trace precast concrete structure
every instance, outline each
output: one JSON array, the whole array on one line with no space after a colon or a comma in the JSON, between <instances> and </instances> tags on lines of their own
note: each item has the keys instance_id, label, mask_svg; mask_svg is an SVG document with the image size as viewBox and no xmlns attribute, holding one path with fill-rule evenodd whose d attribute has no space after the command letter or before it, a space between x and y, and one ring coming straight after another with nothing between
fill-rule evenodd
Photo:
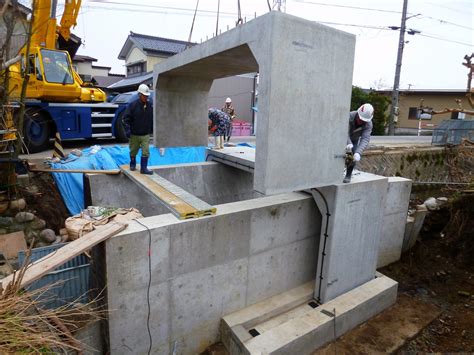
<instances>
[{"instance_id":1,"label":"precast concrete structure","mask_svg":"<svg viewBox=\"0 0 474 355\"><path fill-rule=\"evenodd\" d=\"M273 338L284 336L279 332L299 320L273 330L260 338L255 338L246 349L271 349L271 353L307 353L312 346L332 340L331 321L324 307L341 307L341 318L337 321L341 334L394 302L397 283L384 277L375 278L386 202L394 200L389 195L397 191L387 178L369 174L356 174L351 184L342 184L343 160L340 154L345 145L353 63L354 36L279 12L271 12L171 58L155 66L154 83L156 88L155 137L158 146L207 145L206 115L206 97L213 80L220 77L255 71L260 73L259 102L259 123L256 154L249 148L224 150L217 154L209 153L210 162L152 168L155 176L131 174L125 166L121 176L87 175L91 204L121 207L139 207L146 218L130 222L128 229L105 242L105 275L109 313L108 328L110 349L113 354L146 353L149 349L156 354L197 354L222 337L221 329L242 331L241 324L230 322L226 328L219 327L222 317L256 304L306 285L303 298L312 294L317 312L308 316L318 324L306 323L303 339L282 341L279 348L269 346ZM187 215L169 213L170 209L186 202L209 206L210 215L195 214L193 219L177 219ZM385 214L401 213L401 202ZM291 309L286 301L281 309ZM297 335L299 330L285 334Z\"/></svg>"},{"instance_id":2,"label":"precast concrete structure","mask_svg":"<svg viewBox=\"0 0 474 355\"><path fill-rule=\"evenodd\" d=\"M153 352L167 354L174 348L181 354L195 354L220 338L219 325L222 317L309 282L314 284L314 299L324 304L373 279L380 247L381 223L387 201L394 201L397 189L389 179L369 174L356 174L351 184L336 184L318 189L328 204L330 216L329 229L325 228L328 211L324 203L306 192L290 193L260 197L252 191L251 174L220 163L209 162L200 164L184 164L171 167L154 167L154 172L176 184L185 187L207 202L211 201L218 211L215 216L180 221L165 209L157 216L160 204L152 195L135 184L127 184L127 194L137 201L147 201L156 208L149 207L147 217L136 223L132 221L127 230L106 242L105 251L108 307L113 310L108 317L111 353L144 353L149 345L146 320L149 312ZM124 199L117 191L124 176L88 175L94 205L106 204L121 207L130 207L130 199ZM391 292L389 298L371 301L386 306L393 297ZM349 320L351 325L368 316L362 312L359 318ZM225 180L226 176L237 176L236 180ZM150 311L146 298L150 296Z\"/></svg>"},{"instance_id":3,"label":"precast concrete structure","mask_svg":"<svg viewBox=\"0 0 474 355\"><path fill-rule=\"evenodd\" d=\"M339 181L343 163L341 156L341 147L345 146L347 131L347 114L350 105L355 39L353 35L306 20L278 12L270 12L170 58L154 66L155 106L155 144L161 147L207 145L207 95L214 79L252 72L259 72L259 105L254 182L254 189L266 195L306 189Z\"/></svg>"}]
</instances>

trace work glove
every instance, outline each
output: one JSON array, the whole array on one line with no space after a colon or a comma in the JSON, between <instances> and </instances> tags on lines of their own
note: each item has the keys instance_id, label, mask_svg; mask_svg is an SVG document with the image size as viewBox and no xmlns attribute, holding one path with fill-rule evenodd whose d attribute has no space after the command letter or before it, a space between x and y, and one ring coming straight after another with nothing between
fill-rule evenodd
<instances>
[{"instance_id":1,"label":"work glove","mask_svg":"<svg viewBox=\"0 0 474 355\"><path fill-rule=\"evenodd\" d=\"M346 152L351 152L353 147L353 144L348 144L346 147Z\"/></svg>"},{"instance_id":2,"label":"work glove","mask_svg":"<svg viewBox=\"0 0 474 355\"><path fill-rule=\"evenodd\" d=\"M354 156L354 161L358 162L359 160L360 162L361 157L359 153L355 153Z\"/></svg>"}]
</instances>

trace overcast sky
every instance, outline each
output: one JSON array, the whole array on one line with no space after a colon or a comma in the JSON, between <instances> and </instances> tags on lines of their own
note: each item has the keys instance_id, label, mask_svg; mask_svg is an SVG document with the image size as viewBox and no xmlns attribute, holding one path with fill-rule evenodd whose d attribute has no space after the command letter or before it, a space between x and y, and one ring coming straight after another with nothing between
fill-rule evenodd
<instances>
[{"instance_id":1,"label":"overcast sky","mask_svg":"<svg viewBox=\"0 0 474 355\"><path fill-rule=\"evenodd\" d=\"M464 55L474 52L474 0L409 0L407 27L422 32L415 35L406 35L400 86L403 90L409 87L413 89L466 89L468 69L462 65ZM285 12L349 32L357 35L353 84L366 88L390 88L393 84L399 32L388 28L388 26L400 26L403 0L313 0L287 0ZM162 1L158 0L83 0L77 26L73 32L85 41L78 53L98 58L97 65L111 66L113 73L125 74L124 61L120 61L117 57L130 31L138 33L182 40L188 39L197 0ZM218 0L200 0L191 40L197 42L213 36L216 26L216 13ZM219 30L223 31L234 26L237 19L237 0L220 0ZM240 0L242 16L248 20L268 12L267 0Z\"/></svg>"}]
</instances>

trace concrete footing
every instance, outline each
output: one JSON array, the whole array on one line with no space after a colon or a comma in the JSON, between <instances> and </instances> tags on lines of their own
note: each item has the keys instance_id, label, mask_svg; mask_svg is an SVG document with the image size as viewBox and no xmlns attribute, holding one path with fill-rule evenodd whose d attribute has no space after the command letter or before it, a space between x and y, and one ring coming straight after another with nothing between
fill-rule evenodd
<instances>
[{"instance_id":1,"label":"concrete footing","mask_svg":"<svg viewBox=\"0 0 474 355\"><path fill-rule=\"evenodd\" d=\"M315 350L328 343L395 303L397 294L397 283L384 275L378 274L376 278L319 306L310 296L314 291L310 283L273 297L224 317L221 323L221 338L231 355L246 354L310 354Z\"/></svg>"}]
</instances>

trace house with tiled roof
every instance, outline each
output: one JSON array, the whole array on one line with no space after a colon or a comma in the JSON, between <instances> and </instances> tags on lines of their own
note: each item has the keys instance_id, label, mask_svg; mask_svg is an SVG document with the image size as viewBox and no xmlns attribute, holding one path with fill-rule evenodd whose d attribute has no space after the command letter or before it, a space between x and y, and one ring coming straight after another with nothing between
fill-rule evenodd
<instances>
[{"instance_id":1,"label":"house with tiled roof","mask_svg":"<svg viewBox=\"0 0 474 355\"><path fill-rule=\"evenodd\" d=\"M93 64L98 61L96 58L85 55L75 54L72 60L73 67L75 71L79 74L83 81L92 83L98 87L108 91L107 87L123 79L126 76L119 74L114 74L110 73L111 67L107 66L101 66Z\"/></svg>"},{"instance_id":2,"label":"house with tiled roof","mask_svg":"<svg viewBox=\"0 0 474 355\"><path fill-rule=\"evenodd\" d=\"M164 60L185 50L187 47L196 45L195 43L141 34L130 32L117 58L125 61L126 73L126 77L108 87L109 90L119 92L135 91L140 84L145 84L152 88L153 84L153 71L154 65ZM224 78L215 80L210 90L208 98L208 106L213 107L222 108L227 97L231 97L239 120L253 122L254 114L252 107L255 101L256 73L250 73L247 75L242 75Z\"/></svg>"},{"instance_id":3,"label":"house with tiled roof","mask_svg":"<svg viewBox=\"0 0 474 355\"><path fill-rule=\"evenodd\" d=\"M185 50L188 46L194 44L183 41L147 35L130 32L117 58L125 61L126 73L126 78L110 86L109 89L111 89L122 92L133 90L140 84L144 83L151 86L153 75L153 66L169 57L181 52Z\"/></svg>"}]
</instances>

